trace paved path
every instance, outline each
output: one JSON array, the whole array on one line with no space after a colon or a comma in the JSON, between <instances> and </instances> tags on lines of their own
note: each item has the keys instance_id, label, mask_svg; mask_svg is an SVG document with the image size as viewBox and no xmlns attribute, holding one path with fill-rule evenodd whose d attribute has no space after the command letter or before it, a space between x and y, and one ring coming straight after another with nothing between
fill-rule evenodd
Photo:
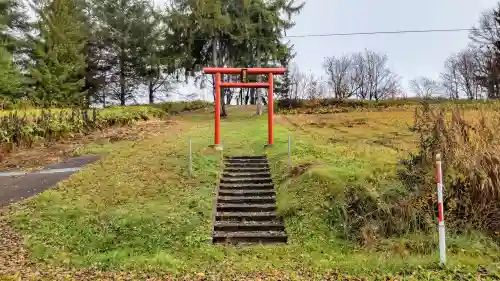
<instances>
[{"instance_id":1,"label":"paved path","mask_svg":"<svg viewBox=\"0 0 500 281\"><path fill-rule=\"evenodd\" d=\"M96 161L101 157L97 155L86 155L88 156L75 157L62 162L45 166L42 170L33 173L19 172L0 172L0 207L5 206L13 202L19 201L25 198L36 195L56 185L58 182L67 178L71 175L79 170L83 166Z\"/></svg>"}]
</instances>

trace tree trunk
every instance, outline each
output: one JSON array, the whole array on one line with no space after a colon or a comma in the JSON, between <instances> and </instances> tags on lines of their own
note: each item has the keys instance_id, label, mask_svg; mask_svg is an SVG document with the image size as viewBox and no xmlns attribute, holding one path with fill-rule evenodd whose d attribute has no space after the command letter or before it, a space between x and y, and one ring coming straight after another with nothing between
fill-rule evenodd
<instances>
[{"instance_id":1,"label":"tree trunk","mask_svg":"<svg viewBox=\"0 0 500 281\"><path fill-rule=\"evenodd\" d=\"M83 107L85 108L89 108L91 104L91 97L96 95L93 92L94 90L87 76L85 78L85 84L84 89L86 92L84 97L83 98Z\"/></svg>"},{"instance_id":2,"label":"tree trunk","mask_svg":"<svg viewBox=\"0 0 500 281\"><path fill-rule=\"evenodd\" d=\"M256 97L255 99L256 94L255 91L256 93L256 88L251 88L249 92L250 92L250 103L251 105L255 105L256 103Z\"/></svg>"},{"instance_id":3,"label":"tree trunk","mask_svg":"<svg viewBox=\"0 0 500 281\"><path fill-rule=\"evenodd\" d=\"M216 67L218 66L218 46L217 48L218 42L218 34L215 34L213 38L212 47L212 54L213 66ZM220 100L221 112L220 116L222 117L226 117L227 116L226 109L224 101L224 90L220 91L221 95ZM214 100L215 102L215 80L212 81L214 81L213 86L213 90Z\"/></svg>"},{"instance_id":4,"label":"tree trunk","mask_svg":"<svg viewBox=\"0 0 500 281\"><path fill-rule=\"evenodd\" d=\"M250 91L248 88L246 91L245 100L244 104L247 105L248 105L248 104L250 97Z\"/></svg>"},{"instance_id":5,"label":"tree trunk","mask_svg":"<svg viewBox=\"0 0 500 281\"><path fill-rule=\"evenodd\" d=\"M229 93L229 89L228 91L226 94L226 104L230 105L232 99L232 95L233 94Z\"/></svg>"},{"instance_id":6,"label":"tree trunk","mask_svg":"<svg viewBox=\"0 0 500 281\"><path fill-rule=\"evenodd\" d=\"M262 90L261 88L257 88L256 91L256 99L257 109L256 113L259 115L262 115L263 111L262 98ZM258 47L257 52L257 67L260 67L261 65L261 61L260 50ZM256 81L259 82L261 81L261 76L257 76L257 77Z\"/></svg>"},{"instance_id":7,"label":"tree trunk","mask_svg":"<svg viewBox=\"0 0 500 281\"><path fill-rule=\"evenodd\" d=\"M126 94L125 75L125 54L123 48L121 48L120 59L119 58L120 76L120 82L119 80L120 86L120 104L121 106L125 106L126 102Z\"/></svg>"},{"instance_id":8,"label":"tree trunk","mask_svg":"<svg viewBox=\"0 0 500 281\"><path fill-rule=\"evenodd\" d=\"M103 108L107 107L106 106L106 95L104 90L102 90L102 100Z\"/></svg>"},{"instance_id":9,"label":"tree trunk","mask_svg":"<svg viewBox=\"0 0 500 281\"><path fill-rule=\"evenodd\" d=\"M149 104L154 104L154 85L152 81L150 79L148 87L149 97Z\"/></svg>"},{"instance_id":10,"label":"tree trunk","mask_svg":"<svg viewBox=\"0 0 500 281\"><path fill-rule=\"evenodd\" d=\"M227 117L226 106L225 100L226 94L226 93L228 89L222 89L221 92L220 102L221 104L221 117Z\"/></svg>"}]
</instances>

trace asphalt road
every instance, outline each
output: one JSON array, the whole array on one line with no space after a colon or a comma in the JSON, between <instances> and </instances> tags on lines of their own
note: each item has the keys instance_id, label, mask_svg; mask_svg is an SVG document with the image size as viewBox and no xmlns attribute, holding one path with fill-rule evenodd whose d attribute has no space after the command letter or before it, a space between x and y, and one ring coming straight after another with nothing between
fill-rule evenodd
<instances>
[{"instance_id":1,"label":"asphalt road","mask_svg":"<svg viewBox=\"0 0 500 281\"><path fill-rule=\"evenodd\" d=\"M13 202L16 202L28 197L36 195L46 190L55 186L58 182L67 178L83 166L99 160L100 156L96 155L88 155L84 156L71 158L59 163L48 165L38 172L23 174L19 172L8 172L4 173L0 172L0 207L6 206Z\"/></svg>"}]
</instances>

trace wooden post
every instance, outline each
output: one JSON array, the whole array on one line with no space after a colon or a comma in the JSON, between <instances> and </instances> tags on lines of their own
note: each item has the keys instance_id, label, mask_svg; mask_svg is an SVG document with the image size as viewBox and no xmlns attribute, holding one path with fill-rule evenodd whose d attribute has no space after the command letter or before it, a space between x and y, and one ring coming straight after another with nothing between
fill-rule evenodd
<instances>
[{"instance_id":1,"label":"wooden post","mask_svg":"<svg viewBox=\"0 0 500 281\"><path fill-rule=\"evenodd\" d=\"M274 144L273 127L273 116L274 112L273 97L273 74L269 72L268 77L268 145L271 146Z\"/></svg>"},{"instance_id":2,"label":"wooden post","mask_svg":"<svg viewBox=\"0 0 500 281\"><path fill-rule=\"evenodd\" d=\"M192 160L192 139L193 138L189 137L189 141L187 142L189 142L188 147L189 145L189 160L188 158L189 163L188 164L189 175L191 178L193 173Z\"/></svg>"},{"instance_id":3,"label":"wooden post","mask_svg":"<svg viewBox=\"0 0 500 281\"><path fill-rule=\"evenodd\" d=\"M221 94L220 95L221 88L220 90L221 76L221 72L220 74L219 72L215 74L215 138L214 143L216 147L220 145L220 100Z\"/></svg>"}]
</instances>

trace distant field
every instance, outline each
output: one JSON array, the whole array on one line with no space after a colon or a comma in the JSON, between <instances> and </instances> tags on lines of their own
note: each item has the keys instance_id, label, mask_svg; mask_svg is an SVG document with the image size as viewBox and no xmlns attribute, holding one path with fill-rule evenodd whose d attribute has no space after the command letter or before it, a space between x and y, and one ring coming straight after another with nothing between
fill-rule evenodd
<instances>
[{"instance_id":1,"label":"distant field","mask_svg":"<svg viewBox=\"0 0 500 281\"><path fill-rule=\"evenodd\" d=\"M401 156L415 148L415 134L408 130L413 124L413 114L412 110L406 110L404 111L372 112L359 112L332 114L323 114L317 115L309 114L287 115L280 117L281 120L291 127L311 135L311 137L319 139L333 145L342 145L346 146L346 150L356 153L369 150L370 154L373 152L387 156L387 152L394 157Z\"/></svg>"}]
</instances>

